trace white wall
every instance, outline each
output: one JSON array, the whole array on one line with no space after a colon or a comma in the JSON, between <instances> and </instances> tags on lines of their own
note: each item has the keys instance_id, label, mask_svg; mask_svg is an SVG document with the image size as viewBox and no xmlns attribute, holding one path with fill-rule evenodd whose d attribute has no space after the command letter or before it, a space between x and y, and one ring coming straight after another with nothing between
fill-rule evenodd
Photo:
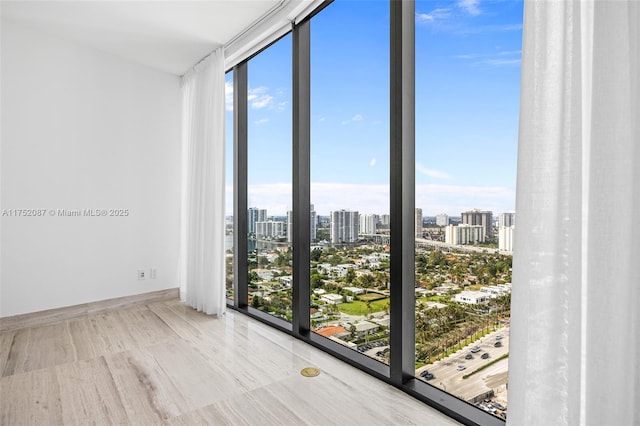
<instances>
[{"instance_id":1,"label":"white wall","mask_svg":"<svg viewBox=\"0 0 640 426\"><path fill-rule=\"evenodd\" d=\"M1 207L6 215L9 209L46 209L45 217L1 217L1 252L0 316L8 316L163 289L177 287L177 264L179 244L181 99L179 77L151 69L8 22L2 21L1 48ZM57 209L116 209L128 209L129 217L57 217ZM157 267L157 279L137 280L137 269ZM50 209L56 210L56 216L49 216Z\"/></svg>"}]
</instances>

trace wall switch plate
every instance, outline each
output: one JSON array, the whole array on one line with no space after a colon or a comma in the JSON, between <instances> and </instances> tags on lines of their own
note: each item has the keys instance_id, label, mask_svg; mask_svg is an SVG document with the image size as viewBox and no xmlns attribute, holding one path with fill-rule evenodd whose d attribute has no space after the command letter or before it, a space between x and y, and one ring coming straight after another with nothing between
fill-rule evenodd
<instances>
[{"instance_id":1,"label":"wall switch plate","mask_svg":"<svg viewBox=\"0 0 640 426\"><path fill-rule=\"evenodd\" d=\"M138 272L138 280L145 280L146 278L146 273L144 269L139 269Z\"/></svg>"}]
</instances>

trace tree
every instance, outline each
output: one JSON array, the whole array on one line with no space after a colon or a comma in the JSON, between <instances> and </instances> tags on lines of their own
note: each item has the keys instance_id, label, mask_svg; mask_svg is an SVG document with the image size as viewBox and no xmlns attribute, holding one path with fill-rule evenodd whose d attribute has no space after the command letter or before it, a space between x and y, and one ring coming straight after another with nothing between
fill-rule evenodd
<instances>
[{"instance_id":1,"label":"tree","mask_svg":"<svg viewBox=\"0 0 640 426\"><path fill-rule=\"evenodd\" d=\"M428 264L431 266L443 266L447 264L444 254L438 250L434 250L430 252L428 259Z\"/></svg>"},{"instance_id":2,"label":"tree","mask_svg":"<svg viewBox=\"0 0 640 426\"><path fill-rule=\"evenodd\" d=\"M310 254L311 261L315 262L319 262L322 255L322 250L317 248L313 250L312 250Z\"/></svg>"},{"instance_id":3,"label":"tree","mask_svg":"<svg viewBox=\"0 0 640 426\"><path fill-rule=\"evenodd\" d=\"M310 276L310 285L312 289L321 288L324 284L323 276L319 274L315 274Z\"/></svg>"},{"instance_id":4,"label":"tree","mask_svg":"<svg viewBox=\"0 0 640 426\"><path fill-rule=\"evenodd\" d=\"M254 295L252 299L252 304L251 302L252 307L257 309L258 308L261 306L261 301L259 296L255 295Z\"/></svg>"},{"instance_id":5,"label":"tree","mask_svg":"<svg viewBox=\"0 0 640 426\"><path fill-rule=\"evenodd\" d=\"M355 281L356 276L355 272L353 268L348 268L347 271L345 278L345 281L349 284L353 283L354 279Z\"/></svg>"},{"instance_id":6,"label":"tree","mask_svg":"<svg viewBox=\"0 0 640 426\"><path fill-rule=\"evenodd\" d=\"M366 289L370 288L374 283L375 279L373 275L371 274L362 274L358 279L359 282L362 287Z\"/></svg>"},{"instance_id":7,"label":"tree","mask_svg":"<svg viewBox=\"0 0 640 426\"><path fill-rule=\"evenodd\" d=\"M350 336L351 338L355 338L355 336L357 329L355 325L351 324L349 328Z\"/></svg>"}]
</instances>

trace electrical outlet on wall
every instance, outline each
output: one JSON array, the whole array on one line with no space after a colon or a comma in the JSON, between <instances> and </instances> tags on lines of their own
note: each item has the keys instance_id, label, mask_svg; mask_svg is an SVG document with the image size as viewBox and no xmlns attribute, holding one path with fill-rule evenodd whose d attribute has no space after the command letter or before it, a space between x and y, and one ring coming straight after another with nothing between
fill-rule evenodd
<instances>
[{"instance_id":1,"label":"electrical outlet on wall","mask_svg":"<svg viewBox=\"0 0 640 426\"><path fill-rule=\"evenodd\" d=\"M138 272L137 277L138 275L138 280L145 280L146 278L146 271L143 269L139 269Z\"/></svg>"}]
</instances>

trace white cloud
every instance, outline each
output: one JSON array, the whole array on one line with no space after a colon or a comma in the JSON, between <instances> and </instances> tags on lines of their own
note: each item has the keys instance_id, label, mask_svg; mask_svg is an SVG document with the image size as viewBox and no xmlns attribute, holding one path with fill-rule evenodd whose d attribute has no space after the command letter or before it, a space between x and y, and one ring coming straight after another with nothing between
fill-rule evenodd
<instances>
[{"instance_id":1,"label":"white cloud","mask_svg":"<svg viewBox=\"0 0 640 426\"><path fill-rule=\"evenodd\" d=\"M479 6L480 1L478 0L459 0L458 3L458 7L459 7L467 13L474 16L480 15L481 13Z\"/></svg>"},{"instance_id":2,"label":"white cloud","mask_svg":"<svg viewBox=\"0 0 640 426\"><path fill-rule=\"evenodd\" d=\"M499 51L494 53L486 54L479 53L477 54L467 54L455 55L454 58L465 60L473 60L472 65L486 65L495 67L504 66L519 66L521 62L521 50L514 50L512 51Z\"/></svg>"},{"instance_id":3,"label":"white cloud","mask_svg":"<svg viewBox=\"0 0 640 426\"><path fill-rule=\"evenodd\" d=\"M265 124L269 122L270 121L269 118L264 118L254 121L254 124L259 125Z\"/></svg>"},{"instance_id":4,"label":"white cloud","mask_svg":"<svg viewBox=\"0 0 640 426\"><path fill-rule=\"evenodd\" d=\"M371 167L375 166L375 165L377 161L375 157L371 159L369 163L369 164Z\"/></svg>"},{"instance_id":5,"label":"white cloud","mask_svg":"<svg viewBox=\"0 0 640 426\"><path fill-rule=\"evenodd\" d=\"M347 120L342 121L341 123L342 125L346 125L352 122L362 121L365 118L360 114L356 114L351 118Z\"/></svg>"},{"instance_id":6,"label":"white cloud","mask_svg":"<svg viewBox=\"0 0 640 426\"><path fill-rule=\"evenodd\" d=\"M440 171L433 169L429 169L425 167L421 164L416 162L415 169L416 167L416 171L421 173L425 175L426 176L439 179L451 179L451 176L445 172Z\"/></svg>"},{"instance_id":7,"label":"white cloud","mask_svg":"<svg viewBox=\"0 0 640 426\"><path fill-rule=\"evenodd\" d=\"M522 30L522 24L505 24L501 25L493 25L471 26L465 26L456 30L456 33L462 35L468 35L485 33L490 32L499 32L518 31Z\"/></svg>"},{"instance_id":8,"label":"white cloud","mask_svg":"<svg viewBox=\"0 0 640 426\"><path fill-rule=\"evenodd\" d=\"M261 109L272 105L273 103L274 97L268 93L268 88L264 86L254 88L249 88L247 98L250 106L255 109Z\"/></svg>"},{"instance_id":9,"label":"white cloud","mask_svg":"<svg viewBox=\"0 0 640 426\"><path fill-rule=\"evenodd\" d=\"M445 19L451 16L451 10L447 8L437 8L428 13L416 13L417 22L428 23Z\"/></svg>"},{"instance_id":10,"label":"white cloud","mask_svg":"<svg viewBox=\"0 0 640 426\"><path fill-rule=\"evenodd\" d=\"M228 81L225 81L225 107L226 111L233 111L233 83Z\"/></svg>"},{"instance_id":11,"label":"white cloud","mask_svg":"<svg viewBox=\"0 0 640 426\"><path fill-rule=\"evenodd\" d=\"M495 186L474 186L431 184L416 185L416 206L423 209L423 215L433 215L443 212L457 217L460 212L475 208L490 210L496 214L513 210L515 206L515 190L509 187ZM311 182L311 201L320 215L328 215L330 211L344 209L356 210L363 213L389 214L389 185ZM269 215L285 215L287 210L291 210L292 188L291 183L274 183L270 184L249 185L249 205L267 209ZM232 186L227 186L227 199L232 201ZM232 203L227 203L226 215L232 215Z\"/></svg>"},{"instance_id":12,"label":"white cloud","mask_svg":"<svg viewBox=\"0 0 640 426\"><path fill-rule=\"evenodd\" d=\"M487 59L486 61L482 62L487 65L494 66L519 66L521 62L521 59L517 58L519 59Z\"/></svg>"}]
</instances>

